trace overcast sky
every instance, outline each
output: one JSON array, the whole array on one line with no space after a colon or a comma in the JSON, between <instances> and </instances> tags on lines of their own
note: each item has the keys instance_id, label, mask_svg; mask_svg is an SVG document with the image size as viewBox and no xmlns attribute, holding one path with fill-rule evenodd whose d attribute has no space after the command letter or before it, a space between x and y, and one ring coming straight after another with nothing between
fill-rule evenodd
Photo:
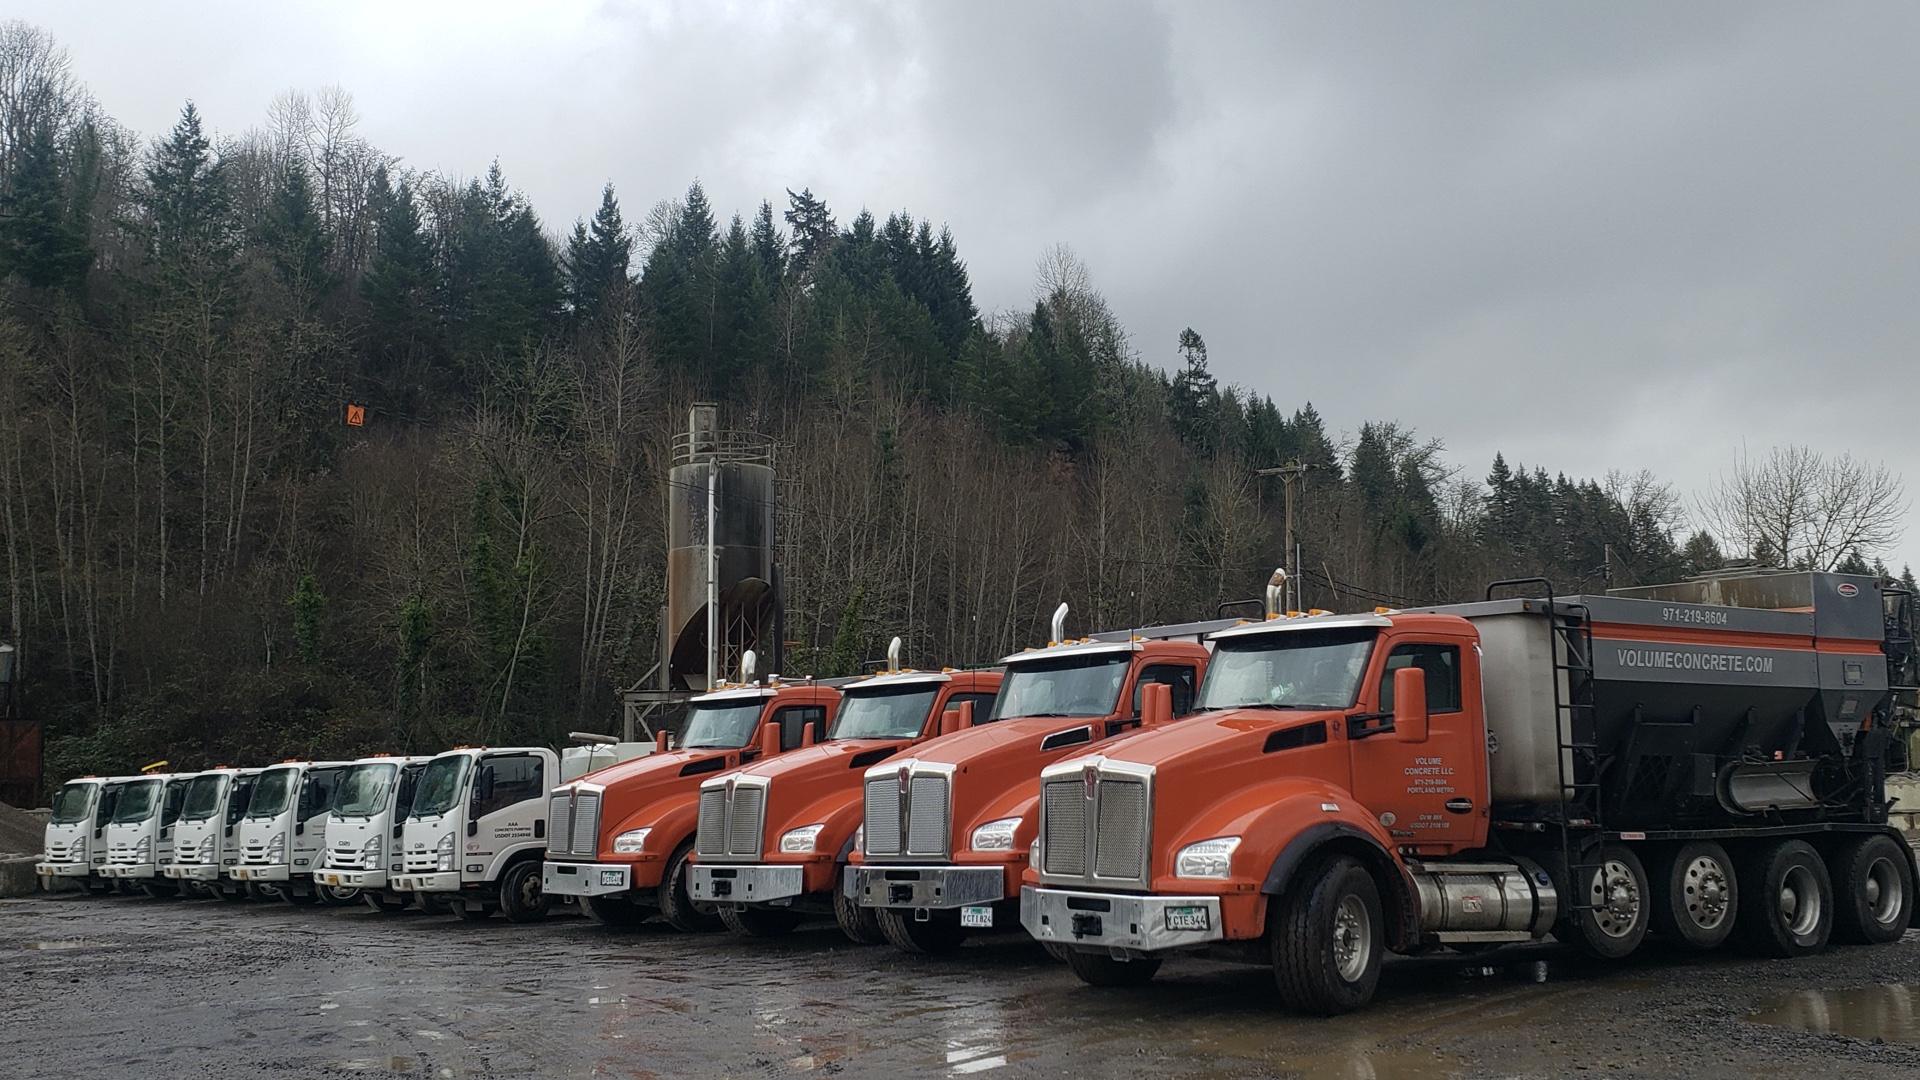
<instances>
[{"instance_id":1,"label":"overcast sky","mask_svg":"<svg viewBox=\"0 0 1920 1080\"><path fill-rule=\"evenodd\" d=\"M1454 466L1482 477L1494 453L1581 476L1651 468L1690 497L1747 450L1794 442L1886 463L1920 488L1920 444L1911 406L1920 398L1920 6L1912 3L1082 3L819 4L147 3L11 0L6 11L52 31L107 111L141 133L163 133L189 97L223 133L258 125L277 92L339 83L356 96L365 137L411 166L475 176L495 157L555 231L593 210L603 183L614 183L631 220L698 177L723 213L808 185L840 215L905 209L953 228L984 310L1029 305L1037 257L1056 242L1077 250L1147 361L1170 366L1183 326L1205 336L1216 373L1292 407L1311 400L1337 432L1392 418L1444 441ZM1912 529L1892 561L1920 564L1920 529Z\"/></svg>"}]
</instances>

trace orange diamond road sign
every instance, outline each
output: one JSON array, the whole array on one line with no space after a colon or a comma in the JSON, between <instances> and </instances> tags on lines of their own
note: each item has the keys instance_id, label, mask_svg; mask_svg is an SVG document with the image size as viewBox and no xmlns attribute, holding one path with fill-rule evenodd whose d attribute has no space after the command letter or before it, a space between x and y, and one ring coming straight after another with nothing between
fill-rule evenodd
<instances>
[{"instance_id":1,"label":"orange diamond road sign","mask_svg":"<svg viewBox=\"0 0 1920 1080\"><path fill-rule=\"evenodd\" d=\"M365 407L360 405L350 405L346 406L346 423L350 426L363 426L365 418Z\"/></svg>"}]
</instances>

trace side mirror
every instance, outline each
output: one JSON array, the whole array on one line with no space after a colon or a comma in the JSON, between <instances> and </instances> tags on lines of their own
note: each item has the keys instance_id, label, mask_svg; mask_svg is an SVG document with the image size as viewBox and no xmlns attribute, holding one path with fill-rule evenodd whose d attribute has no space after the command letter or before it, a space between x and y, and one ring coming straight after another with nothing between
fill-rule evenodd
<instances>
[{"instance_id":1,"label":"side mirror","mask_svg":"<svg viewBox=\"0 0 1920 1080\"><path fill-rule=\"evenodd\" d=\"M762 758L774 756L781 751L782 739L781 724L775 719L764 724L761 730L759 742L760 754Z\"/></svg>"},{"instance_id":2,"label":"side mirror","mask_svg":"<svg viewBox=\"0 0 1920 1080\"><path fill-rule=\"evenodd\" d=\"M233 834L233 826L230 825L225 826L223 835L230 838Z\"/></svg>"},{"instance_id":3,"label":"side mirror","mask_svg":"<svg viewBox=\"0 0 1920 1080\"><path fill-rule=\"evenodd\" d=\"M304 835L304 821L300 821L296 820L294 831L296 835Z\"/></svg>"},{"instance_id":4,"label":"side mirror","mask_svg":"<svg viewBox=\"0 0 1920 1080\"><path fill-rule=\"evenodd\" d=\"M943 711L937 729L937 734L942 736L954 733L972 725L972 714L973 704L969 701Z\"/></svg>"},{"instance_id":5,"label":"side mirror","mask_svg":"<svg viewBox=\"0 0 1920 1080\"><path fill-rule=\"evenodd\" d=\"M655 745L655 753L663 753L668 752L671 748L671 740L672 732L665 730L661 730L656 733Z\"/></svg>"},{"instance_id":6,"label":"side mirror","mask_svg":"<svg viewBox=\"0 0 1920 1080\"><path fill-rule=\"evenodd\" d=\"M476 820L469 819L466 825L466 835L470 837L477 835L478 828Z\"/></svg>"},{"instance_id":7,"label":"side mirror","mask_svg":"<svg viewBox=\"0 0 1920 1080\"><path fill-rule=\"evenodd\" d=\"M1429 733L1429 718L1426 699L1426 683L1424 670L1412 666L1396 670L1393 683L1394 701L1394 733L1397 741L1409 743L1425 743Z\"/></svg>"},{"instance_id":8,"label":"side mirror","mask_svg":"<svg viewBox=\"0 0 1920 1080\"><path fill-rule=\"evenodd\" d=\"M403 835L403 823L396 822L392 828L392 837L399 840Z\"/></svg>"},{"instance_id":9,"label":"side mirror","mask_svg":"<svg viewBox=\"0 0 1920 1080\"><path fill-rule=\"evenodd\" d=\"M1174 719L1172 704L1172 686L1162 683L1148 683L1141 687L1141 713L1142 727L1148 729L1169 723Z\"/></svg>"}]
</instances>

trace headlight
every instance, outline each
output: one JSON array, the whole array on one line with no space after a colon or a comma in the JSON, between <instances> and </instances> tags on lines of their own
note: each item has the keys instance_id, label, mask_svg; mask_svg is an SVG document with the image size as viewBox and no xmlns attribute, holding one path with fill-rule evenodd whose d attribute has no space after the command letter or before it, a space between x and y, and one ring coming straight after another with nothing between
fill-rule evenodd
<instances>
[{"instance_id":1,"label":"headlight","mask_svg":"<svg viewBox=\"0 0 1920 1080\"><path fill-rule=\"evenodd\" d=\"M367 841L362 850L362 858L377 861L383 856L383 839L377 835Z\"/></svg>"},{"instance_id":2,"label":"headlight","mask_svg":"<svg viewBox=\"0 0 1920 1080\"><path fill-rule=\"evenodd\" d=\"M453 869L455 840L453 834L450 832L445 834L436 846L437 868L438 872L448 872Z\"/></svg>"},{"instance_id":3,"label":"headlight","mask_svg":"<svg viewBox=\"0 0 1920 1080\"><path fill-rule=\"evenodd\" d=\"M1022 820L1019 816L991 821L976 828L971 834L969 843L972 850L979 851L1013 851L1014 835Z\"/></svg>"},{"instance_id":4,"label":"headlight","mask_svg":"<svg viewBox=\"0 0 1920 1080\"><path fill-rule=\"evenodd\" d=\"M136 858L143 858L152 852L152 842L150 837L142 837L135 846L135 852Z\"/></svg>"},{"instance_id":5,"label":"headlight","mask_svg":"<svg viewBox=\"0 0 1920 1080\"><path fill-rule=\"evenodd\" d=\"M268 861L276 861L284 854L286 837L284 833L275 835L270 841L267 848L267 855Z\"/></svg>"},{"instance_id":6,"label":"headlight","mask_svg":"<svg viewBox=\"0 0 1920 1080\"><path fill-rule=\"evenodd\" d=\"M1187 846L1180 850L1175 859L1175 876L1182 878L1224 879L1231 877L1231 856L1241 842L1241 837L1225 837L1201 841Z\"/></svg>"},{"instance_id":7,"label":"headlight","mask_svg":"<svg viewBox=\"0 0 1920 1080\"><path fill-rule=\"evenodd\" d=\"M198 847L199 858L206 861L211 861L214 856L216 844L214 836L210 834L201 841Z\"/></svg>"},{"instance_id":8,"label":"headlight","mask_svg":"<svg viewBox=\"0 0 1920 1080\"><path fill-rule=\"evenodd\" d=\"M816 839L824 827L824 824L814 824L789 831L781 836L779 847L783 853L805 853L814 851Z\"/></svg>"},{"instance_id":9,"label":"headlight","mask_svg":"<svg viewBox=\"0 0 1920 1080\"><path fill-rule=\"evenodd\" d=\"M640 853L646 840L652 829L648 827L623 832L616 837L613 843L612 850L616 853Z\"/></svg>"}]
</instances>

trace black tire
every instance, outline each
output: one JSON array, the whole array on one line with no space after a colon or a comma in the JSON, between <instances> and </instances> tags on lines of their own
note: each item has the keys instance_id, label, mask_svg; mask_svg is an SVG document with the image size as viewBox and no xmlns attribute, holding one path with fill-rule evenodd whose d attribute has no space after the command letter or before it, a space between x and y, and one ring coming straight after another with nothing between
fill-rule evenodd
<instances>
[{"instance_id":1,"label":"black tire","mask_svg":"<svg viewBox=\"0 0 1920 1080\"><path fill-rule=\"evenodd\" d=\"M1911 864L1901 844L1883 833L1851 838L1834 850L1828 864L1835 897L1834 939L1849 944L1886 944L1901 939L1911 919L1915 889Z\"/></svg>"},{"instance_id":2,"label":"black tire","mask_svg":"<svg viewBox=\"0 0 1920 1080\"><path fill-rule=\"evenodd\" d=\"M139 888L146 896L156 899L173 899L179 897L179 887L168 880L144 880L139 883Z\"/></svg>"},{"instance_id":3,"label":"black tire","mask_svg":"<svg viewBox=\"0 0 1920 1080\"><path fill-rule=\"evenodd\" d=\"M88 877L82 879L81 884L85 893L97 896L110 895L114 890L113 882Z\"/></svg>"},{"instance_id":4,"label":"black tire","mask_svg":"<svg viewBox=\"0 0 1920 1080\"><path fill-rule=\"evenodd\" d=\"M212 886L213 893L219 900L229 903L238 903L250 899L244 884L223 880Z\"/></svg>"},{"instance_id":5,"label":"black tire","mask_svg":"<svg viewBox=\"0 0 1920 1080\"><path fill-rule=\"evenodd\" d=\"M1056 942L1046 941L1041 942L1043 950L1055 959L1063 963L1067 961L1071 951L1067 947Z\"/></svg>"},{"instance_id":6,"label":"black tire","mask_svg":"<svg viewBox=\"0 0 1920 1080\"><path fill-rule=\"evenodd\" d=\"M1349 856L1336 856L1308 869L1285 898L1270 901L1268 931L1276 985L1284 1003L1298 1012L1328 1016L1349 1012L1366 1005L1376 991L1385 950L1385 921L1377 883L1363 865Z\"/></svg>"},{"instance_id":7,"label":"black tire","mask_svg":"<svg viewBox=\"0 0 1920 1080\"><path fill-rule=\"evenodd\" d=\"M1833 929L1835 903L1829 872L1816 850L1802 840L1787 840L1754 848L1742 866L1740 924L1749 944L1761 954L1778 957L1796 957L1817 954L1827 946Z\"/></svg>"},{"instance_id":8,"label":"black tire","mask_svg":"<svg viewBox=\"0 0 1920 1080\"><path fill-rule=\"evenodd\" d=\"M527 859L509 866L500 880L500 911L509 922L528 923L545 919L550 912L551 902L543 893L542 864L538 859Z\"/></svg>"},{"instance_id":9,"label":"black tire","mask_svg":"<svg viewBox=\"0 0 1920 1080\"><path fill-rule=\"evenodd\" d=\"M243 893L249 901L258 903L275 902L280 899L278 893L273 891L269 887L256 882L248 881L243 884Z\"/></svg>"},{"instance_id":10,"label":"black tire","mask_svg":"<svg viewBox=\"0 0 1920 1080\"><path fill-rule=\"evenodd\" d=\"M801 915L789 909L756 907L727 906L719 908L719 917L727 929L737 935L756 938L767 938L783 936L792 932L801 920Z\"/></svg>"},{"instance_id":11,"label":"black tire","mask_svg":"<svg viewBox=\"0 0 1920 1080\"><path fill-rule=\"evenodd\" d=\"M360 888L340 888L317 883L312 887L318 902L326 906L346 906L358 904L363 893Z\"/></svg>"},{"instance_id":12,"label":"black tire","mask_svg":"<svg viewBox=\"0 0 1920 1080\"><path fill-rule=\"evenodd\" d=\"M1739 892L1735 865L1722 845L1709 841L1694 841L1676 846L1660 863L1651 912L1653 929L1665 939L1688 949L1707 950L1721 945L1732 932L1737 921Z\"/></svg>"},{"instance_id":13,"label":"black tire","mask_svg":"<svg viewBox=\"0 0 1920 1080\"><path fill-rule=\"evenodd\" d=\"M1087 986L1110 989L1138 987L1151 981L1161 966L1162 960L1154 958L1117 959L1108 954L1068 950L1065 956L1066 965Z\"/></svg>"},{"instance_id":14,"label":"black tire","mask_svg":"<svg viewBox=\"0 0 1920 1080\"><path fill-rule=\"evenodd\" d=\"M430 915L448 915L454 908L446 894L433 892L419 891L413 893L413 903L424 913Z\"/></svg>"},{"instance_id":15,"label":"black tire","mask_svg":"<svg viewBox=\"0 0 1920 1080\"><path fill-rule=\"evenodd\" d=\"M583 913L592 921L601 925L614 928L630 928L638 926L647 919L649 912L637 904L621 896L581 897L580 905Z\"/></svg>"},{"instance_id":16,"label":"black tire","mask_svg":"<svg viewBox=\"0 0 1920 1080\"><path fill-rule=\"evenodd\" d=\"M954 952L962 945L968 935L967 928L960 926L958 909L933 910L926 921L918 920L914 911L895 909L877 909L878 917L877 923L886 941L905 952L924 955L942 955ZM1135 965L1142 961L1130 961Z\"/></svg>"},{"instance_id":17,"label":"black tire","mask_svg":"<svg viewBox=\"0 0 1920 1080\"><path fill-rule=\"evenodd\" d=\"M303 907L317 905L321 899L317 891L318 886L311 885L303 892L297 889L290 883L276 885L275 888L280 897L290 904Z\"/></svg>"},{"instance_id":18,"label":"black tire","mask_svg":"<svg viewBox=\"0 0 1920 1080\"><path fill-rule=\"evenodd\" d=\"M1588 955L1600 959L1621 959L1633 953L1643 942L1651 923L1653 898L1645 868L1631 848L1617 843L1604 843L1578 859L1574 867L1575 881L1567 899L1571 907L1555 933Z\"/></svg>"},{"instance_id":19,"label":"black tire","mask_svg":"<svg viewBox=\"0 0 1920 1080\"><path fill-rule=\"evenodd\" d=\"M362 900L369 908L383 915L396 915L405 911L409 902L405 895L385 890L368 889L362 891Z\"/></svg>"},{"instance_id":20,"label":"black tire","mask_svg":"<svg viewBox=\"0 0 1920 1080\"><path fill-rule=\"evenodd\" d=\"M491 918L495 909L494 905L485 903L469 904L463 901L455 900L449 902L450 909L461 921L470 922L484 922Z\"/></svg>"},{"instance_id":21,"label":"black tire","mask_svg":"<svg viewBox=\"0 0 1920 1080\"><path fill-rule=\"evenodd\" d=\"M658 892L658 905L662 915L670 925L685 933L714 933L726 928L717 906L709 902L694 901L688 890L689 867L694 844L690 839L679 847L668 861Z\"/></svg>"},{"instance_id":22,"label":"black tire","mask_svg":"<svg viewBox=\"0 0 1920 1080\"><path fill-rule=\"evenodd\" d=\"M843 889L835 887L833 904L836 921L849 940L858 945L879 945L893 940L892 936L884 932L881 920L874 909L860 906L856 900L846 895Z\"/></svg>"}]
</instances>

